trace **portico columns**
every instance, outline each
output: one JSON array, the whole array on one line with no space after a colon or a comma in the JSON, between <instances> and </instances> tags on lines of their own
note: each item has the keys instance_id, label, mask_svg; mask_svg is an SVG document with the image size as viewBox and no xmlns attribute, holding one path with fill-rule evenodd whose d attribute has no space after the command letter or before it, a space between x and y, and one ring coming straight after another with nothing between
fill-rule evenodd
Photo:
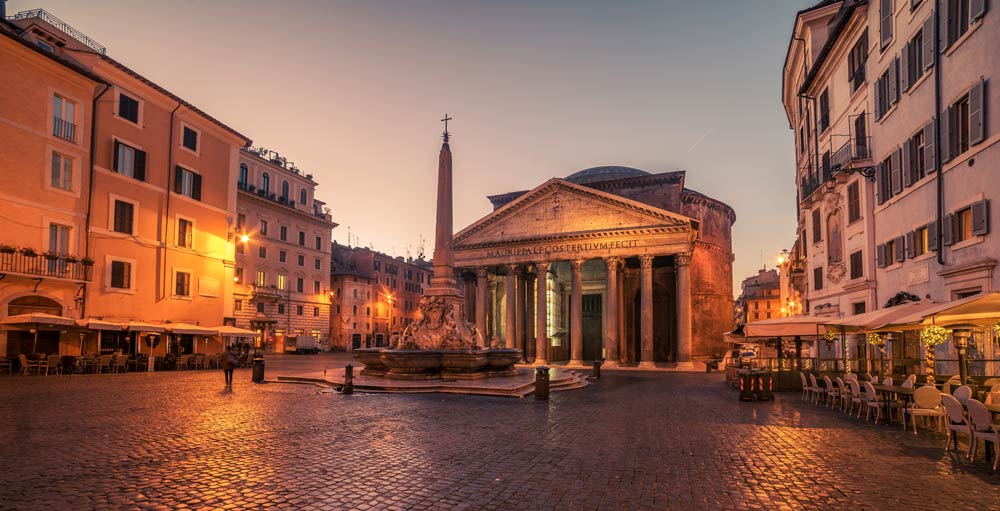
<instances>
[{"instance_id":1,"label":"portico columns","mask_svg":"<svg viewBox=\"0 0 1000 511\"><path fill-rule=\"evenodd\" d=\"M524 280L525 286L524 292L525 296L525 321L525 336L524 341L525 351L522 355L524 360L529 360L533 358L535 354L535 337L534 332L535 326L534 322L535 312L535 301L534 286L535 277L532 272L526 271Z\"/></svg>"},{"instance_id":2,"label":"portico columns","mask_svg":"<svg viewBox=\"0 0 1000 511\"><path fill-rule=\"evenodd\" d=\"M547 279L548 263L543 262L535 264L536 280L537 284L536 291L536 324L535 328L536 346L535 365L542 365L547 364L548 347L547 326Z\"/></svg>"},{"instance_id":3,"label":"portico columns","mask_svg":"<svg viewBox=\"0 0 1000 511\"><path fill-rule=\"evenodd\" d=\"M619 361L618 350L618 325L619 319L618 302L618 268L622 261L620 257L607 257L605 261L607 268L607 273L603 343L604 352L603 356L605 367L616 367Z\"/></svg>"},{"instance_id":4,"label":"portico columns","mask_svg":"<svg viewBox=\"0 0 1000 511\"><path fill-rule=\"evenodd\" d=\"M641 344L641 354L639 367L651 368L655 367L653 359L654 350L653 345L653 314L652 271L653 255L648 255L639 256L641 269L640 288L641 303L640 310L641 318L640 322Z\"/></svg>"},{"instance_id":5,"label":"portico columns","mask_svg":"<svg viewBox=\"0 0 1000 511\"><path fill-rule=\"evenodd\" d=\"M678 367L692 367L692 333L691 310L691 291L689 266L691 259L691 253L679 253L674 255L676 271L677 299L677 318L678 332L677 363Z\"/></svg>"},{"instance_id":6,"label":"portico columns","mask_svg":"<svg viewBox=\"0 0 1000 511\"><path fill-rule=\"evenodd\" d=\"M585 261L581 259L571 261L571 288L570 311L570 366L582 366L582 331L583 327L582 316L582 273L583 265Z\"/></svg>"},{"instance_id":7,"label":"portico columns","mask_svg":"<svg viewBox=\"0 0 1000 511\"><path fill-rule=\"evenodd\" d=\"M520 267L519 267L516 273L515 326L514 347L522 350L522 359L526 351L525 338L525 284L524 273Z\"/></svg>"},{"instance_id":8,"label":"portico columns","mask_svg":"<svg viewBox=\"0 0 1000 511\"><path fill-rule=\"evenodd\" d=\"M504 346L507 348L516 348L516 343L515 339L516 335L516 275L518 267L515 263L507 265L507 274L505 278L506 313Z\"/></svg>"},{"instance_id":9,"label":"portico columns","mask_svg":"<svg viewBox=\"0 0 1000 511\"><path fill-rule=\"evenodd\" d=\"M488 344L489 337L486 320L487 314L489 285L488 280L488 269L484 267L477 268L476 304L475 313L475 324L477 329L482 337L485 344Z\"/></svg>"}]
</instances>

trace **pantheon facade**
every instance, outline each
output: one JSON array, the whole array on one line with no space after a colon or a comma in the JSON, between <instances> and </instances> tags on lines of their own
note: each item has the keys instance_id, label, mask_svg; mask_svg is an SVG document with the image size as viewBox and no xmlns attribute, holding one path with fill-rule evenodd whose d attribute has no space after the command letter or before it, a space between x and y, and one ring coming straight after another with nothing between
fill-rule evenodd
<instances>
[{"instance_id":1,"label":"pantheon facade","mask_svg":"<svg viewBox=\"0 0 1000 511\"><path fill-rule=\"evenodd\" d=\"M546 181L534 189L490 196L495 211L456 233L453 242L455 265L463 278L466 318L471 318L487 340L522 349L526 359L538 363L566 361L572 366L599 359L609 365L663 367L690 365L693 358L720 355L724 347L722 333L730 329L733 306L731 229L736 215L729 205L684 187L685 172L650 173L629 167L595 167Z\"/></svg>"}]
</instances>

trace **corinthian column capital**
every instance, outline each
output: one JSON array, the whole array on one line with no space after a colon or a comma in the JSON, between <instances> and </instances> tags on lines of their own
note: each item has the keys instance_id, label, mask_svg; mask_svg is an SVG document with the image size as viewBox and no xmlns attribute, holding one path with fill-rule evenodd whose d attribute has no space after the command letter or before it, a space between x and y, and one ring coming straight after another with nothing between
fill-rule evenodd
<instances>
[{"instance_id":1,"label":"corinthian column capital","mask_svg":"<svg viewBox=\"0 0 1000 511\"><path fill-rule=\"evenodd\" d=\"M545 262L539 262L534 264L534 271L538 279L545 279L548 269L549 263Z\"/></svg>"},{"instance_id":2,"label":"corinthian column capital","mask_svg":"<svg viewBox=\"0 0 1000 511\"><path fill-rule=\"evenodd\" d=\"M575 272L581 272L583 268L585 261L584 259L575 259L570 262L572 271Z\"/></svg>"},{"instance_id":3,"label":"corinthian column capital","mask_svg":"<svg viewBox=\"0 0 1000 511\"><path fill-rule=\"evenodd\" d=\"M477 277L482 278L486 278L489 274L489 268L487 267L480 267L476 269Z\"/></svg>"},{"instance_id":4,"label":"corinthian column capital","mask_svg":"<svg viewBox=\"0 0 1000 511\"><path fill-rule=\"evenodd\" d=\"M690 264L691 260L691 253L678 253L674 255L674 261L676 266L686 266Z\"/></svg>"},{"instance_id":5,"label":"corinthian column capital","mask_svg":"<svg viewBox=\"0 0 1000 511\"><path fill-rule=\"evenodd\" d=\"M651 269L654 257L653 255L639 255L640 263L641 268L646 270Z\"/></svg>"}]
</instances>

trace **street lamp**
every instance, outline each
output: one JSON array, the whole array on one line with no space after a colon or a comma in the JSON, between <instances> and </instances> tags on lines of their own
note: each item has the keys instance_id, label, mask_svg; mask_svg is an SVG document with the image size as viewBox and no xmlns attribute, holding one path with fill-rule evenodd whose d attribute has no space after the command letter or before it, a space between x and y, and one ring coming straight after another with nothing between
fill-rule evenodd
<instances>
[{"instance_id":1,"label":"street lamp","mask_svg":"<svg viewBox=\"0 0 1000 511\"><path fill-rule=\"evenodd\" d=\"M388 316L387 325L388 341L390 346L392 346L392 317L394 298L392 294L386 291L385 296L388 306Z\"/></svg>"}]
</instances>

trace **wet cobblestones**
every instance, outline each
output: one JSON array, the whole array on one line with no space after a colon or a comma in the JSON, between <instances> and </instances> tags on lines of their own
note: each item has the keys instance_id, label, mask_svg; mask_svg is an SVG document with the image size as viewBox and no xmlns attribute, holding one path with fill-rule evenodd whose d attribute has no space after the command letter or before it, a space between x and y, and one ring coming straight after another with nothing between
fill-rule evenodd
<instances>
[{"instance_id":1,"label":"wet cobblestones","mask_svg":"<svg viewBox=\"0 0 1000 511\"><path fill-rule=\"evenodd\" d=\"M717 374L650 374L605 372L605 378L585 389L554 394L550 401L441 395L337 395L310 386L249 383L249 370L238 370L232 393L223 392L221 371L58 377L0 377L0 509L408 509L949 509L1000 509L1000 474L993 474L982 457L972 464L959 453L943 452L944 436L923 430L916 437L897 426L876 425L798 401L798 394L780 394L776 403L740 403Z\"/></svg>"}]
</instances>

